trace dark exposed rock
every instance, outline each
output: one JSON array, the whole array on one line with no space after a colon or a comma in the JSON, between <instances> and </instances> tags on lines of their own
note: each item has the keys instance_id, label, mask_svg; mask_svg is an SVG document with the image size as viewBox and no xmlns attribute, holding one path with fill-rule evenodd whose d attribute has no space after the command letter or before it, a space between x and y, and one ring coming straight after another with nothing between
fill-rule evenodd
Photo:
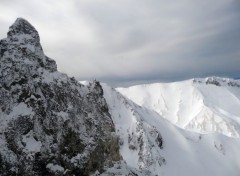
<instances>
[{"instance_id":1,"label":"dark exposed rock","mask_svg":"<svg viewBox=\"0 0 240 176\"><path fill-rule=\"evenodd\" d=\"M197 79L198 78L193 79L193 83L196 84L204 84L202 83L209 85L214 85L220 87L226 86L235 87L239 88L240 86L240 84L238 80L236 80L229 78L213 77L209 77L204 79L199 78Z\"/></svg>"},{"instance_id":2,"label":"dark exposed rock","mask_svg":"<svg viewBox=\"0 0 240 176\"><path fill-rule=\"evenodd\" d=\"M221 85L216 79L212 78L208 78L206 82L206 84L213 84L211 85L221 86Z\"/></svg>"},{"instance_id":3,"label":"dark exposed rock","mask_svg":"<svg viewBox=\"0 0 240 176\"><path fill-rule=\"evenodd\" d=\"M230 81L229 83L228 81L228 86L234 87L238 87L239 89L240 85L240 84L239 84L235 82Z\"/></svg>"}]
</instances>

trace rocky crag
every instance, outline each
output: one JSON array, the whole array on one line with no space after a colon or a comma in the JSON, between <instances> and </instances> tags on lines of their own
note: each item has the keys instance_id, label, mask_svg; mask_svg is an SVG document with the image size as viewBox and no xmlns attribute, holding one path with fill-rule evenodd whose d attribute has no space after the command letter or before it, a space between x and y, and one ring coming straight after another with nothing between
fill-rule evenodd
<instances>
[{"instance_id":1,"label":"rocky crag","mask_svg":"<svg viewBox=\"0 0 240 176\"><path fill-rule=\"evenodd\" d=\"M6 38L0 41L0 123L0 171L1 175L89 175L93 173L100 173L104 171L104 167L108 167L112 166L114 161L119 161L121 158L119 151L118 139L115 132L114 125L110 116L106 102L103 96L103 91L99 82L95 81L86 86L79 83L73 78L69 77L65 74L58 72L56 62L45 55L41 46L39 35L35 28L24 19L18 18L10 28Z\"/></svg>"}]
</instances>

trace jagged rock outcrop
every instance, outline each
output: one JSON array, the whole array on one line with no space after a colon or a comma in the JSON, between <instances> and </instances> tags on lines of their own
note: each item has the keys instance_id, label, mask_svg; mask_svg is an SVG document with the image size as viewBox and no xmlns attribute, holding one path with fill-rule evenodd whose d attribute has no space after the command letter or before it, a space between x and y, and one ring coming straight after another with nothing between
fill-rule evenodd
<instances>
[{"instance_id":1,"label":"jagged rock outcrop","mask_svg":"<svg viewBox=\"0 0 240 176\"><path fill-rule=\"evenodd\" d=\"M238 87L239 89L240 85L237 80L232 79L228 78L214 77L208 77L204 79L201 79L197 78L193 79L193 83L197 83L201 84L212 85L219 86L219 87L223 86Z\"/></svg>"},{"instance_id":2,"label":"jagged rock outcrop","mask_svg":"<svg viewBox=\"0 0 240 176\"><path fill-rule=\"evenodd\" d=\"M103 96L103 91L101 85L95 80L87 86L82 85L73 78L69 78L67 75L57 72L56 62L44 55L40 42L39 34L34 27L22 18L18 18L15 23L11 26L6 39L0 40L0 150L0 175L88 175L97 171L101 173L105 166L111 166L114 161L119 161L121 158L119 151L118 139L115 133L114 125L110 116L107 105Z\"/></svg>"}]
</instances>

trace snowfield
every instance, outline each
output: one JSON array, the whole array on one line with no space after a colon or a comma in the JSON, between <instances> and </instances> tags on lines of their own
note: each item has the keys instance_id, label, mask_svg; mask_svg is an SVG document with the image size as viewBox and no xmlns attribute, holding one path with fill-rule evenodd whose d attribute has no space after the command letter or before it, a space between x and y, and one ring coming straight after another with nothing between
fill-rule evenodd
<instances>
[{"instance_id":1,"label":"snowfield","mask_svg":"<svg viewBox=\"0 0 240 176\"><path fill-rule=\"evenodd\" d=\"M134 86L129 88L118 88L116 90L102 83L104 91L104 96L109 106L109 110L116 128L116 132L120 139L120 152L124 160L129 168L135 168L138 175L161 175L172 176L183 175L187 176L198 175L220 175L224 176L228 175L235 176L239 175L240 171L240 154L239 125L240 109L239 98L240 88L228 86L226 82L222 80L221 86L217 86L212 84L207 84L205 79L200 80L191 80L174 83L155 84ZM120 166L115 172L119 171Z\"/></svg>"}]
</instances>

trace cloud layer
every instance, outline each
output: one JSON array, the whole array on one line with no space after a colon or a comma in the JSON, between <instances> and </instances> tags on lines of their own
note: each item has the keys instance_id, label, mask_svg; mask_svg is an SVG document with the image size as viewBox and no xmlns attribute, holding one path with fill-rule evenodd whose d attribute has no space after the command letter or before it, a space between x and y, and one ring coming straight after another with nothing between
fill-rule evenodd
<instances>
[{"instance_id":1,"label":"cloud layer","mask_svg":"<svg viewBox=\"0 0 240 176\"><path fill-rule=\"evenodd\" d=\"M145 1L133 0L119 0L115 1L107 0L88 0L84 1L72 0L57 0L25 0L17 1L1 0L0 13L0 37L4 38L10 25L14 22L17 17L22 17L26 19L36 27L40 34L42 45L47 55L56 60L60 70L78 78L82 80L87 79L97 79L108 82L121 84L122 82L137 81L142 81L144 82L153 80L166 81L179 80L194 77L200 77L214 75L232 77L240 77L240 4L238 0L206 0L198 1L186 0L176 1L154 0Z\"/></svg>"}]
</instances>

